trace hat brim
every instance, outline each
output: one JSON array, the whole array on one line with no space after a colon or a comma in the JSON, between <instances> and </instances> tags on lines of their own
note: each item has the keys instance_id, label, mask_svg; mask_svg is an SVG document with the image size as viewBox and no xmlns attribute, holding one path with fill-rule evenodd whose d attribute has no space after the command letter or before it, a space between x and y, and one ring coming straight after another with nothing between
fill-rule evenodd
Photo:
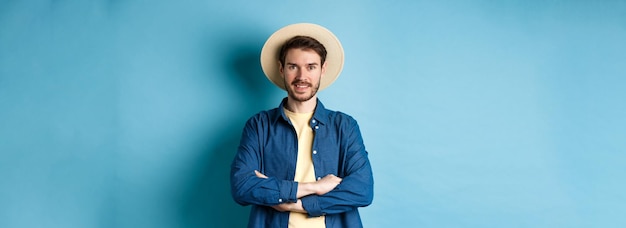
<instances>
[{"instance_id":1,"label":"hat brim","mask_svg":"<svg viewBox=\"0 0 626 228\"><path fill-rule=\"evenodd\" d=\"M296 36L309 36L319 41L325 47L327 52L326 61L326 69L325 73L321 79L319 90L322 90L331 85L338 77L342 70L344 62L344 52L341 43L335 35L327 29L317 24L305 23L299 23L286 26L278 30L271 35L265 43L261 51L260 61L264 73L268 79L281 89L286 90L283 79L279 70L280 65L279 60L279 53L282 46L288 40Z\"/></svg>"}]
</instances>

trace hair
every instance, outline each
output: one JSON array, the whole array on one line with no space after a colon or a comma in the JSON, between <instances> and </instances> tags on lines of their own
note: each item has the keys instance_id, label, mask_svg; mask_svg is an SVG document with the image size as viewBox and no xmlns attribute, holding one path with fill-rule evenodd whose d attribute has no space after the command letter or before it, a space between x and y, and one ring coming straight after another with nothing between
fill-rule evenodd
<instances>
[{"instance_id":1,"label":"hair","mask_svg":"<svg viewBox=\"0 0 626 228\"><path fill-rule=\"evenodd\" d=\"M296 36L285 42L285 44L281 47L279 55L279 59L281 66L284 66L287 53L290 49L295 49L312 50L316 52L320 56L321 62L320 64L323 65L325 62L327 52L324 46L320 42L313 38L308 36Z\"/></svg>"}]
</instances>

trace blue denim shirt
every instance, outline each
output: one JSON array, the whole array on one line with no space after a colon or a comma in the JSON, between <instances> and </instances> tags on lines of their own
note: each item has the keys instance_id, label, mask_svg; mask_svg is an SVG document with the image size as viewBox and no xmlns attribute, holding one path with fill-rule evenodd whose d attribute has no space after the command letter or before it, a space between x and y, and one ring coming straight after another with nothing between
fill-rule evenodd
<instances>
[{"instance_id":1,"label":"blue denim shirt","mask_svg":"<svg viewBox=\"0 0 626 228\"><path fill-rule=\"evenodd\" d=\"M294 181L298 142L296 133L283 109L286 102L286 97L277 108L260 112L249 119L244 127L240 145L231 166L231 192L235 201L242 205L252 205L248 227L288 227L289 212L278 212L270 206L288 202L295 202L298 183ZM326 227L362 227L358 207L368 206L373 201L373 179L371 167L357 122L350 116L340 112L327 110L318 99L317 105L310 123L314 133L312 157L316 178L321 178L331 173L342 178L342 182L333 190L323 195L309 195L301 198L303 207L311 217L325 215ZM253 170L257 170L269 177L265 179L257 178Z\"/></svg>"}]
</instances>

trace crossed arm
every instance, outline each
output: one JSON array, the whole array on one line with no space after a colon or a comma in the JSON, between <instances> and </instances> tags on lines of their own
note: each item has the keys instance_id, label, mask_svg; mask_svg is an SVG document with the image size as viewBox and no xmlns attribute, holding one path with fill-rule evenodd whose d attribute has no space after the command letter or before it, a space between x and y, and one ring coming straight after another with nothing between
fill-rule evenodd
<instances>
[{"instance_id":1,"label":"crossed arm","mask_svg":"<svg viewBox=\"0 0 626 228\"><path fill-rule=\"evenodd\" d=\"M290 212L307 213L307 212L302 205L300 198L313 194L318 195L324 195L332 190L341 183L342 179L332 174L330 174L315 182L311 182L299 183L297 189L296 195L298 199L295 203L284 203L272 206L275 210L283 212L290 211ZM255 175L260 178L267 179L268 177L261 173L255 170Z\"/></svg>"},{"instance_id":2,"label":"crossed arm","mask_svg":"<svg viewBox=\"0 0 626 228\"><path fill-rule=\"evenodd\" d=\"M264 168L261 161L270 161L274 163L265 164L265 168L278 165L277 159L282 159L272 153L264 154L262 146L267 139L261 136L264 128L254 121L249 121L246 125L238 151L231 165L231 193L237 203L244 206L252 204L271 207L279 211L290 211L306 213L313 217L328 214L334 214L346 212L371 204L373 197L373 179L371 168L358 127L355 122L349 125L352 127L342 127L343 139L338 155L339 169L332 172L333 167L324 167L322 171L330 174L317 181L306 183L283 179L273 176L267 176L256 171Z\"/></svg>"}]
</instances>

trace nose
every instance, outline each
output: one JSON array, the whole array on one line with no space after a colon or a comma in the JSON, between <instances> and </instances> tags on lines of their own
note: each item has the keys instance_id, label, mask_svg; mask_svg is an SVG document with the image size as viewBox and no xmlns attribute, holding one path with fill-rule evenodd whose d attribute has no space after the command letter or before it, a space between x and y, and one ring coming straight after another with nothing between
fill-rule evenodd
<instances>
[{"instance_id":1,"label":"nose","mask_svg":"<svg viewBox=\"0 0 626 228\"><path fill-rule=\"evenodd\" d=\"M303 71L301 69L297 69L299 70L296 70L295 74L295 78L298 79L302 77L303 75Z\"/></svg>"}]
</instances>

